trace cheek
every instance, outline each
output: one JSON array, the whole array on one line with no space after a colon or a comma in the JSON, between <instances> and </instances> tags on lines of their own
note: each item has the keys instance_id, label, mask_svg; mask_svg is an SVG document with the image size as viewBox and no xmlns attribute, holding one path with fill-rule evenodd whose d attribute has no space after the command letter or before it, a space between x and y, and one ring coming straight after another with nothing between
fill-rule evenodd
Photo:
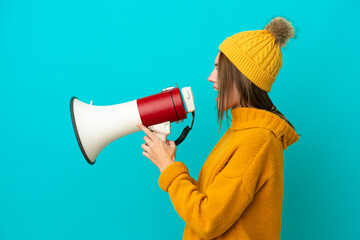
<instances>
[{"instance_id":1,"label":"cheek","mask_svg":"<svg viewBox=\"0 0 360 240\"><path fill-rule=\"evenodd\" d=\"M217 76L218 73L217 70L214 70L213 72L214 76L213 75L216 85L218 81Z\"/></svg>"}]
</instances>

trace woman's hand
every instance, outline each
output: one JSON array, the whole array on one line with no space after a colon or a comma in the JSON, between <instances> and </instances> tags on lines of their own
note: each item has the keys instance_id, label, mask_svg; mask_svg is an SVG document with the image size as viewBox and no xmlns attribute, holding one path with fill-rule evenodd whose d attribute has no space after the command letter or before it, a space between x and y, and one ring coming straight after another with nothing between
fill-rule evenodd
<instances>
[{"instance_id":1,"label":"woman's hand","mask_svg":"<svg viewBox=\"0 0 360 240\"><path fill-rule=\"evenodd\" d=\"M142 124L138 124L136 125L148 135L144 136L145 143L141 145L142 149L144 149L143 155L149 159L159 168L161 173L162 173L162 171L166 169L166 167L175 162L176 152L177 149L175 144L173 141L169 141L165 143L159 138L150 130L143 125Z\"/></svg>"}]
</instances>

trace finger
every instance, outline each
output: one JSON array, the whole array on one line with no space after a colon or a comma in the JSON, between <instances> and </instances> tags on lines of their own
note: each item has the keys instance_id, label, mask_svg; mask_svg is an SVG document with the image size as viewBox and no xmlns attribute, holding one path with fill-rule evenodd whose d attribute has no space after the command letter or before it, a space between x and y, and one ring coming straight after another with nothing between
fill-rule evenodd
<instances>
[{"instance_id":1,"label":"finger","mask_svg":"<svg viewBox=\"0 0 360 240\"><path fill-rule=\"evenodd\" d=\"M145 144L143 144L142 143L141 148L144 150L148 153L152 152L151 151L151 148Z\"/></svg>"},{"instance_id":2,"label":"finger","mask_svg":"<svg viewBox=\"0 0 360 240\"><path fill-rule=\"evenodd\" d=\"M144 131L152 140L155 136L155 134L149 129L140 123L136 125L138 126L137 127Z\"/></svg>"},{"instance_id":3,"label":"finger","mask_svg":"<svg viewBox=\"0 0 360 240\"><path fill-rule=\"evenodd\" d=\"M176 142L170 141L169 147L174 150L176 151L177 149L177 147L175 143Z\"/></svg>"},{"instance_id":4,"label":"finger","mask_svg":"<svg viewBox=\"0 0 360 240\"><path fill-rule=\"evenodd\" d=\"M149 136L145 135L144 138L143 138L147 145L151 147L153 143L152 144L152 140L153 139L149 138Z\"/></svg>"},{"instance_id":5,"label":"finger","mask_svg":"<svg viewBox=\"0 0 360 240\"><path fill-rule=\"evenodd\" d=\"M151 160L151 156L146 152L144 151L142 154L146 157Z\"/></svg>"}]
</instances>

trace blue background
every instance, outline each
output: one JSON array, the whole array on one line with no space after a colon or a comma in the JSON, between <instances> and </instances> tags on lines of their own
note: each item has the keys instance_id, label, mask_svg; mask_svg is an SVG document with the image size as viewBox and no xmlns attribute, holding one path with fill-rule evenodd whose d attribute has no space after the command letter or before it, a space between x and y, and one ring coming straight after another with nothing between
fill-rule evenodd
<instances>
[{"instance_id":1,"label":"blue background","mask_svg":"<svg viewBox=\"0 0 360 240\"><path fill-rule=\"evenodd\" d=\"M168 86L193 87L197 115L194 127L187 139L178 148L176 160L184 162L188 167L192 176L197 179L201 168L211 150L227 128L225 123L219 135L215 107L216 93L207 79L213 67L219 44L227 37L241 31L262 29L274 16L284 16L292 21L298 36L282 49L283 65L270 94L275 104L295 126L302 139L285 151L285 168L282 228L282 239L359 239L360 196L359 153L359 54L359 1L354 1L210 1L76 1L0 0L0 239L181 239L185 223L176 213L167 194L158 185L159 169L141 154L144 132L133 133L110 144L102 151L93 167L87 164L78 147L71 123L69 102L72 95L87 103L93 100L95 105L110 105L125 102L157 93ZM183 124L172 123L172 133L169 138L174 140L191 120L190 115Z\"/></svg>"}]
</instances>

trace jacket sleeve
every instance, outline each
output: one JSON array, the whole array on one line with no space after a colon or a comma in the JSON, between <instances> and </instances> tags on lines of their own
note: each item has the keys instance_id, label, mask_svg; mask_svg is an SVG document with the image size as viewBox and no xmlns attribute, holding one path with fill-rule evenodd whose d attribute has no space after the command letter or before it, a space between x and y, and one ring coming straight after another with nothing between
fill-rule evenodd
<instances>
[{"instance_id":1,"label":"jacket sleeve","mask_svg":"<svg viewBox=\"0 0 360 240\"><path fill-rule=\"evenodd\" d=\"M205 192L200 192L198 188L193 182L188 170L184 163L180 162L175 162L166 168L159 177L159 184L162 189L168 193L175 209L185 222L201 237L205 239L210 239L218 237L227 231L237 220L251 202L255 194L255 189L259 187L258 180L263 168L256 163L256 158L253 159L245 172L237 176L228 173L233 173L234 164L230 163L241 159L241 153L235 152L225 167L214 179Z\"/></svg>"}]
</instances>

